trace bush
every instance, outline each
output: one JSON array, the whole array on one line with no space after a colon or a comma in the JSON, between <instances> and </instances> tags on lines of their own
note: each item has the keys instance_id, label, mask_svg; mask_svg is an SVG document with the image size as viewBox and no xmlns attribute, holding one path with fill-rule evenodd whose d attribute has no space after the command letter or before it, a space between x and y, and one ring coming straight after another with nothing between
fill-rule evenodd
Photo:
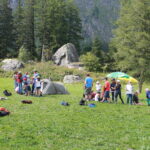
<instances>
[{"instance_id":1,"label":"bush","mask_svg":"<svg viewBox=\"0 0 150 150\"><path fill-rule=\"evenodd\" d=\"M80 61L84 64L87 70L91 72L96 72L100 71L101 65L99 63L99 58L94 55L93 53L89 52L87 54L83 55L80 57Z\"/></svg>"}]
</instances>

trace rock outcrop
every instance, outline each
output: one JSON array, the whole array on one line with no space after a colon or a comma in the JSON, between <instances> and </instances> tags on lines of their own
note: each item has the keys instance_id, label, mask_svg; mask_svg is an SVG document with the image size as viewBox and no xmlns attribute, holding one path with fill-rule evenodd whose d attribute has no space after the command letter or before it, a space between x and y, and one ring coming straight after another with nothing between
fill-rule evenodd
<instances>
[{"instance_id":1,"label":"rock outcrop","mask_svg":"<svg viewBox=\"0 0 150 150\"><path fill-rule=\"evenodd\" d=\"M76 49L74 45L70 43L69 43L63 46L59 49L58 50L53 56L53 58L52 58L55 64L57 65L64 66L69 66L67 65L73 62L77 62L79 61L79 57Z\"/></svg>"},{"instance_id":2,"label":"rock outcrop","mask_svg":"<svg viewBox=\"0 0 150 150\"><path fill-rule=\"evenodd\" d=\"M68 83L68 84L82 82L83 81L81 77L76 75L66 75L63 80L64 83Z\"/></svg>"},{"instance_id":3,"label":"rock outcrop","mask_svg":"<svg viewBox=\"0 0 150 150\"><path fill-rule=\"evenodd\" d=\"M2 61L2 65L1 68L5 71L12 71L17 70L24 67L23 63L20 61L16 59L6 59Z\"/></svg>"}]
</instances>

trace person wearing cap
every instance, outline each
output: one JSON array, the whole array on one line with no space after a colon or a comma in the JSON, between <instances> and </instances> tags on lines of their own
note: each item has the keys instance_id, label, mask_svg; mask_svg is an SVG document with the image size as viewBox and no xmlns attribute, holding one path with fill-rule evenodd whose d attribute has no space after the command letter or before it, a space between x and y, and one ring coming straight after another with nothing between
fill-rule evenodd
<instances>
[{"instance_id":1,"label":"person wearing cap","mask_svg":"<svg viewBox=\"0 0 150 150\"><path fill-rule=\"evenodd\" d=\"M97 81L95 86L97 94L99 92L101 92L101 85L99 81Z\"/></svg>"},{"instance_id":2,"label":"person wearing cap","mask_svg":"<svg viewBox=\"0 0 150 150\"><path fill-rule=\"evenodd\" d=\"M85 97L88 101L89 100L91 99L91 95L90 97L93 85L93 80L90 76L90 74L87 74L87 78L86 76L84 85L85 91Z\"/></svg>"},{"instance_id":3,"label":"person wearing cap","mask_svg":"<svg viewBox=\"0 0 150 150\"><path fill-rule=\"evenodd\" d=\"M121 101L123 105L124 103L124 102L122 98L121 89L121 85L120 80L117 80L115 88L115 100L116 104L118 100L118 95Z\"/></svg>"},{"instance_id":4,"label":"person wearing cap","mask_svg":"<svg viewBox=\"0 0 150 150\"><path fill-rule=\"evenodd\" d=\"M112 79L112 82L110 86L111 90L112 100L114 103L115 96L116 84L116 80L114 79Z\"/></svg>"},{"instance_id":5,"label":"person wearing cap","mask_svg":"<svg viewBox=\"0 0 150 150\"><path fill-rule=\"evenodd\" d=\"M127 104L131 104L132 106L133 100L133 87L131 83L132 82L128 82L128 84L126 86L125 91L126 89L127 100Z\"/></svg>"}]
</instances>

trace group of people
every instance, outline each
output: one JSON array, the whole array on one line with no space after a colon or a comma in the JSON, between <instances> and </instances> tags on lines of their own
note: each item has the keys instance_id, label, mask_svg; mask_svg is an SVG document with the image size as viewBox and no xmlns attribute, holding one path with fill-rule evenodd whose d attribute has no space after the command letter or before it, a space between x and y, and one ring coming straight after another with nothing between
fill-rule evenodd
<instances>
[{"instance_id":1,"label":"group of people","mask_svg":"<svg viewBox=\"0 0 150 150\"><path fill-rule=\"evenodd\" d=\"M122 86L120 80L112 79L110 83L107 77L104 80L104 85L102 86L99 81L97 81L95 86L96 92L94 92L92 91L93 85L93 80L90 76L90 74L87 74L87 77L85 78L84 89L85 89L84 94L84 98L87 100L93 100L103 102L110 102L117 103L118 101L118 97L121 101L123 105L125 103L122 97ZM129 83L125 86L125 88L127 99L127 104L143 105L139 101L139 96L138 98L139 92L137 91L134 92L134 88L131 82L127 82ZM146 89L146 95L147 99L150 99L150 90L148 89ZM111 96L111 100L110 98Z\"/></svg>"},{"instance_id":2,"label":"group of people","mask_svg":"<svg viewBox=\"0 0 150 150\"><path fill-rule=\"evenodd\" d=\"M14 86L15 90L17 93L23 95L21 94L25 94L27 96L34 95L38 96L42 96L41 89L41 77L39 73L35 70L32 77L31 78L28 72L24 73L26 74L22 74L22 72L18 71L20 72L14 72L13 78L14 80Z\"/></svg>"}]
</instances>

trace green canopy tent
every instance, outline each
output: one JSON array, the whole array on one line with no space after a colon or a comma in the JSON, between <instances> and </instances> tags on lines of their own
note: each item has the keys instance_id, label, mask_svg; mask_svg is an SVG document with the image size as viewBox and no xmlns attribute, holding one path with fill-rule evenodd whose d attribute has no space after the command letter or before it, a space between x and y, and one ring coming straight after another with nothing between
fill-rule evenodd
<instances>
[{"instance_id":1,"label":"green canopy tent","mask_svg":"<svg viewBox=\"0 0 150 150\"><path fill-rule=\"evenodd\" d=\"M114 72L107 75L108 78L129 78L132 77L127 74L122 72Z\"/></svg>"}]
</instances>

